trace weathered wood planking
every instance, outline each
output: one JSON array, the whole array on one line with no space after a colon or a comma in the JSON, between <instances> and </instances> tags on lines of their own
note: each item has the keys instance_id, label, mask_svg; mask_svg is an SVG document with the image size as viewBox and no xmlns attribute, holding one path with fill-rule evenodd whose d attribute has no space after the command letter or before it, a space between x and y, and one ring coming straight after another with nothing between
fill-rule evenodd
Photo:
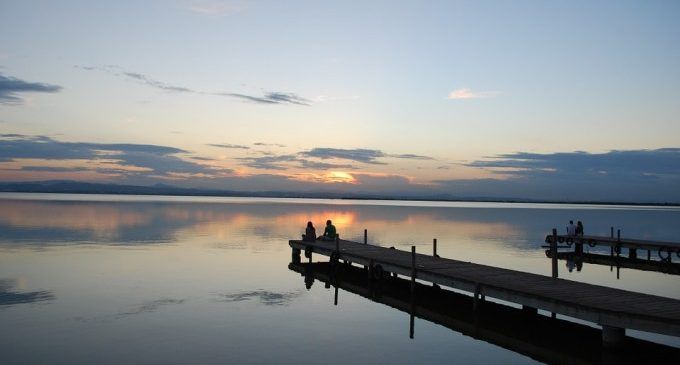
<instances>
[{"instance_id":1,"label":"weathered wood planking","mask_svg":"<svg viewBox=\"0 0 680 365\"><path fill-rule=\"evenodd\" d=\"M614 328L632 329L675 336L680 336L680 300L583 283L501 268L420 254L416 254L416 278L422 280L522 305L560 314ZM362 265L380 265L383 270L410 277L412 273L411 252L343 240L339 240L339 259ZM310 242L292 239L289 244L293 249L310 250L314 253L330 256L336 251L336 243L331 241L320 241Z\"/></svg>"}]
</instances>

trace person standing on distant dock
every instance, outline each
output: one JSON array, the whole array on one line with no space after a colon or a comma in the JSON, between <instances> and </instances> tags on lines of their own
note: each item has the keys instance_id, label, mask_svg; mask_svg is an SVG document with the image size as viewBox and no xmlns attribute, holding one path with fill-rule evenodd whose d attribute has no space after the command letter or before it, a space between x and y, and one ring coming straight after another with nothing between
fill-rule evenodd
<instances>
[{"instance_id":1,"label":"person standing on distant dock","mask_svg":"<svg viewBox=\"0 0 680 365\"><path fill-rule=\"evenodd\" d=\"M573 222L573 220L571 220L570 219L569 224L567 227L567 235L570 236L575 236L576 234L576 227Z\"/></svg>"},{"instance_id":2,"label":"person standing on distant dock","mask_svg":"<svg viewBox=\"0 0 680 365\"><path fill-rule=\"evenodd\" d=\"M331 220L327 220L326 225L323 236L320 236L319 239L324 240L335 240L337 236L337 234L336 227L333 225Z\"/></svg>"},{"instance_id":3,"label":"person standing on distant dock","mask_svg":"<svg viewBox=\"0 0 680 365\"><path fill-rule=\"evenodd\" d=\"M316 231L311 221L308 221L305 234L303 236L303 241L315 241L316 239Z\"/></svg>"},{"instance_id":4,"label":"person standing on distant dock","mask_svg":"<svg viewBox=\"0 0 680 365\"><path fill-rule=\"evenodd\" d=\"M581 221L579 220L577 223L575 232L577 236L583 236L584 234L584 227Z\"/></svg>"}]
</instances>

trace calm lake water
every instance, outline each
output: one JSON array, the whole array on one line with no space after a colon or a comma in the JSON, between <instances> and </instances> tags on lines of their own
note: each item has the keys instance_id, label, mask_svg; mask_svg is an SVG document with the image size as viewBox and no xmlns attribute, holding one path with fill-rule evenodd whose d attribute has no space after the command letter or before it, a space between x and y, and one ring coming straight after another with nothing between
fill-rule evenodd
<instances>
[{"instance_id":1,"label":"calm lake water","mask_svg":"<svg viewBox=\"0 0 680 365\"><path fill-rule=\"evenodd\" d=\"M440 256L546 275L550 275L550 264L541 245L553 226L563 231L567 220L583 220L587 234L609 235L610 226L621 229L624 237L674 241L680 236L680 208L529 204L400 202L284 199L163 197L29 194L0 194L0 362L4 364L25 363L384 363L400 364L454 362L463 363L531 363L532 358L416 317L414 339L409 338L409 314L340 289L335 307L333 290L318 282L307 289L301 275L288 269L291 258L288 240L299 238L308 219L322 232L325 219L332 219L343 238L363 241L363 229L368 229L369 243L408 250L414 244L419 252L432 252L432 239L437 237ZM584 264L583 270L570 272L561 260L559 277L680 299L680 277L660 273L621 269L618 276L610 267ZM629 335L679 347L680 341L675 338L629 331ZM315 256L314 260L327 261L325 257Z\"/></svg>"}]
</instances>

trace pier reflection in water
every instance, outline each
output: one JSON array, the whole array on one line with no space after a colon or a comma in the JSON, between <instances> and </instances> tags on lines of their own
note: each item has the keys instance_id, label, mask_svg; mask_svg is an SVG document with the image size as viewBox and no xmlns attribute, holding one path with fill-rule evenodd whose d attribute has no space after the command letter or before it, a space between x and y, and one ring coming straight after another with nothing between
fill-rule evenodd
<instances>
[{"instance_id":1,"label":"pier reflection in water","mask_svg":"<svg viewBox=\"0 0 680 365\"><path fill-rule=\"evenodd\" d=\"M460 333L547 363L589 364L634 362L645 363L663 363L680 356L680 349L629 337L623 347L612 349L601 346L601 331L596 328L560 319L552 318L532 311L486 300L475 304L474 297L436 286L417 283L412 291L410 280L394 276L386 276L378 280L370 278L366 269L347 264L334 265L329 262L291 263L288 268L303 275L306 289L311 288L316 280L322 282L327 289L334 288L334 305L338 305L340 289L399 310L409 315L409 337L415 337L415 317L435 323Z\"/></svg>"}]
</instances>

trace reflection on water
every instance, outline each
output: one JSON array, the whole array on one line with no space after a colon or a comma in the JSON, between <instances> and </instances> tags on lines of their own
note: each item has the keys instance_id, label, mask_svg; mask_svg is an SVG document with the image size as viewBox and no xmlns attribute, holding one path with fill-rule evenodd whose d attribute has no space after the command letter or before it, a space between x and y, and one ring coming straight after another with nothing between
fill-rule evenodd
<instances>
[{"instance_id":1,"label":"reflection on water","mask_svg":"<svg viewBox=\"0 0 680 365\"><path fill-rule=\"evenodd\" d=\"M4 306L10 306L19 304L32 303L47 301L54 299L54 296L51 292L43 290L35 291L23 291L18 282L18 280L8 279L0 279L0 309Z\"/></svg>"},{"instance_id":2,"label":"reflection on water","mask_svg":"<svg viewBox=\"0 0 680 365\"><path fill-rule=\"evenodd\" d=\"M438 239L438 255L457 259L550 275L550 265L541 246L551 227L561 228L569 219L584 221L587 233L607 235L611 225L621 229L624 236L672 241L680 235L680 209L636 208L597 209L586 206L557 206L473 204L397 203L371 206L370 202L204 198L125 197L121 199L80 196L70 201L59 195L41 195L43 200L8 199L0 195L0 279L0 310L0 327L16 329L0 336L3 363L78 362L119 363L129 362L200 363L250 362L311 363L323 358L326 363L366 362L399 363L456 361L464 363L530 363L528 356L471 338L440 326L417 320L418 334L413 341L404 336L403 313L349 293L342 294L338 311L325 304L334 297L321 284L302 290L298 277L285 266L290 260L289 239L299 238L308 219L320 229L327 218L333 220L343 238L361 241L367 228L369 243L404 248L416 244L418 252L431 253L433 237ZM672 275L621 268L620 281L608 267L584 264L583 271L560 269L560 277L680 299L680 283ZM634 335L680 346L678 340L638 333ZM352 349L329 359L328 352L337 348Z\"/></svg>"},{"instance_id":3,"label":"reflection on water","mask_svg":"<svg viewBox=\"0 0 680 365\"><path fill-rule=\"evenodd\" d=\"M334 287L334 305L338 305L338 289L367 298L373 301L399 310L409 315L409 338L415 338L415 317L444 326L452 330L516 352L546 363L661 363L680 355L680 349L641 340L629 338L624 348L608 349L601 346L601 332L594 328L516 308L488 301L482 301L476 304L471 296L449 291L436 286L417 283L412 291L410 280L389 276L376 280L369 280L366 270L350 265L333 265L329 263L291 263L288 268L303 275L306 287L311 287L316 279L324 283L326 288Z\"/></svg>"}]
</instances>

